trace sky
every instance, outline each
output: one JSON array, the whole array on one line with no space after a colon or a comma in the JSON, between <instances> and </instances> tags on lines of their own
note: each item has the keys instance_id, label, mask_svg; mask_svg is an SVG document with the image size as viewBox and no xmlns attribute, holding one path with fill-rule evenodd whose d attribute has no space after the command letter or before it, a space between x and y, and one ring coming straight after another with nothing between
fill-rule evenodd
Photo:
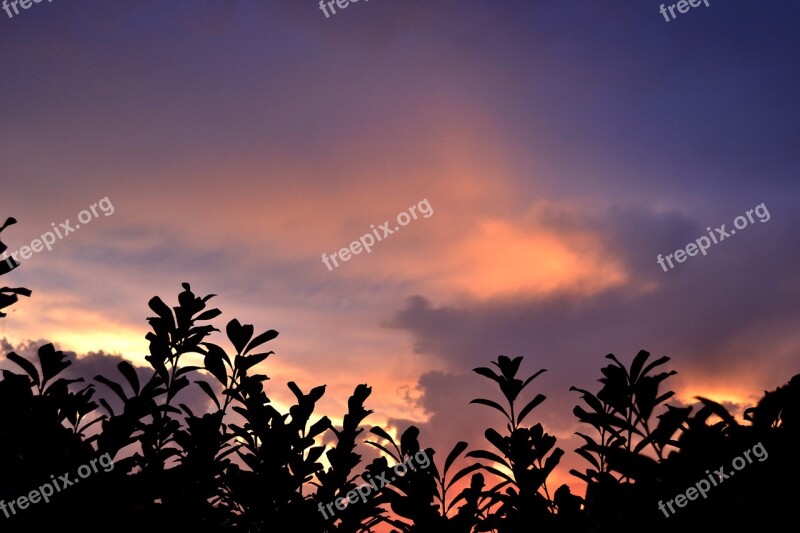
<instances>
[{"instance_id":1,"label":"sky","mask_svg":"<svg viewBox=\"0 0 800 533\"><path fill-rule=\"evenodd\" d=\"M471 370L503 355L524 357L523 373L546 369L532 387L549 398L533 413L568 454L549 484L581 485L566 469L586 466L572 451L582 444L572 409L580 400L570 385L597 391L606 353L628 362L642 349L671 357L673 404L691 404L699 394L724 403L737 413L799 372L800 260L800 150L800 42L796 39L800 8L797 2L710 1L667 21L658 2L362 0L327 16L313 0L53 1L0 18L0 217L19 220L1 235L11 254L56 227L68 232L3 278L3 285L32 289L0 323L1 351L28 350L46 341L76 354L88 376L113 367L117 356L145 366L148 300L156 294L173 306L184 281L224 312L214 323L221 330L230 319L281 332L261 370L270 376L267 394L282 406L293 398L285 383L328 387L319 409L339 421L356 384L372 385L367 423L388 426L397 432L413 423L422 430L421 441L445 454L459 439L483 448L483 428L499 422L486 407L467 404L472 398L499 394ZM678 263L675 251L719 232L730 235ZM356 245L345 262L340 250L375 235L369 253Z\"/></svg>"}]
</instances>

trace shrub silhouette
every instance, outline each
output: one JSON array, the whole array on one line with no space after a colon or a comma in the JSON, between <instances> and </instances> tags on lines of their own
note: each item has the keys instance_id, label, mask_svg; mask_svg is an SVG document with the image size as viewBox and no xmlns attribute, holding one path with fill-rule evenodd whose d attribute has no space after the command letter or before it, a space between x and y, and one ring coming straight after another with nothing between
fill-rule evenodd
<instances>
[{"instance_id":1,"label":"shrub silhouette","mask_svg":"<svg viewBox=\"0 0 800 533\"><path fill-rule=\"evenodd\" d=\"M0 290L0 318L7 316L2 310L12 305L18 301L18 296L20 295L29 297L32 294L30 290L23 288L18 288L2 287ZM10 256L5 260L0 263L0 276L6 274L18 267L20 263ZM16 219L10 216L0 228L0 233L9 226L17 223ZM0 240L0 254L6 252L7 246Z\"/></svg>"},{"instance_id":2,"label":"shrub silhouette","mask_svg":"<svg viewBox=\"0 0 800 533\"><path fill-rule=\"evenodd\" d=\"M349 399L341 427L315 412L326 386L303 391L294 381L287 384L296 401L285 413L277 409L266 394L267 376L254 371L274 353L265 348L279 333L271 329L257 335L254 326L230 319L224 333L232 352L213 341L212 336L221 332L208 323L222 312L207 305L213 295L198 297L185 282L173 308L157 297L150 299L148 374L123 360L114 376L95 375L94 384L61 376L73 362L50 343L39 347L35 363L11 351L6 356L20 371L4 370L0 386L0 499L8 503L62 474L71 473L104 453L114 459L113 470L98 472L59 492L35 509L18 509L0 521L10 531L69 525L85 531L132 530L184 530L245 532L280 531L358 533L387 527L400 533L559 532L765 531L793 519L792 505L800 494L796 483L800 376L762 398L739 422L718 403L698 397L700 408L665 404L674 394L660 389L675 372L657 370L670 360L664 356L648 363L650 353L639 351L628 368L610 353L597 394L574 387L585 405L573 410L579 422L593 427L594 433L578 432L584 443L576 452L590 464L584 472L570 471L587 483L585 500L562 485L552 495L546 481L565 454L540 423L525 422L546 398L540 393L524 401L523 392L544 370L518 378L523 357L500 356L488 366L473 371L497 384L505 403L481 397L470 402L502 413L506 429L484 431L491 448L470 450L467 442L458 442L441 461L433 448L421 446L419 429L411 425L396 439L384 427L371 427L363 444L371 387L360 383ZM705 470L725 464L758 441L769 451L769 461L756 463L669 519L658 512L657 501L672 498L705 476ZM411 465L421 452L430 460L428 468L409 468L363 498L343 502L356 488L384 478L399 464ZM210 412L197 414L180 398L195 387L210 399ZM7 307L28 289L0 289L0 307ZM358 450L365 442L381 454L365 465ZM186 362L203 360L202 368Z\"/></svg>"},{"instance_id":3,"label":"shrub silhouette","mask_svg":"<svg viewBox=\"0 0 800 533\"><path fill-rule=\"evenodd\" d=\"M585 472L570 471L587 482L585 511L599 531L629 532L718 531L765 531L784 527L794 519L790 504L799 495L795 483L787 484L787 480L800 473L798 460L791 450L797 450L798 438L790 427L782 427L780 414L785 407L790 421L797 405L797 388L800 376L795 376L787 386L766 393L758 405L745 411L745 419L760 422L744 427L721 405L707 398L696 397L701 406L692 416L693 407L667 406L654 430L651 421L656 407L674 395L671 390L660 394L659 387L674 371L650 374L654 369L668 362L670 358L662 357L645 366L650 354L640 350L628 369L612 354L605 356L614 363L603 368L602 389L596 394L574 387L590 410L577 406L573 412L581 422L593 426L599 439L579 432L585 444L575 451L591 464ZM760 442L768 450L770 462L750 466L735 478L721 483L707 497L668 517L657 509L657 502L670 500L722 465L728 470L731 460Z\"/></svg>"},{"instance_id":4,"label":"shrub silhouette","mask_svg":"<svg viewBox=\"0 0 800 533\"><path fill-rule=\"evenodd\" d=\"M523 381L516 377L523 357L511 359L502 355L493 364L500 370L499 374L487 367L475 368L475 372L495 382L506 400L508 408L490 399L479 398L470 402L487 406L503 414L506 419L508 435L504 436L492 428L485 430L485 438L497 451L479 450L470 452L466 456L487 460L510 472L509 474L491 465L482 465L483 469L500 478L502 482L489 491L490 498L498 500L501 505L482 520L480 530L485 531L496 530L501 533L531 530L536 527L542 531L554 531L556 516L554 512L556 506L550 496L546 482L547 478L558 464L564 452L555 446L556 438L544 432L542 425L538 423L530 427L522 426L523 419L547 398L540 393L525 404L517 413L515 407L520 394L537 377L546 370L540 370ZM561 490L569 490L565 485ZM499 492L504 486L506 491Z\"/></svg>"}]
</instances>

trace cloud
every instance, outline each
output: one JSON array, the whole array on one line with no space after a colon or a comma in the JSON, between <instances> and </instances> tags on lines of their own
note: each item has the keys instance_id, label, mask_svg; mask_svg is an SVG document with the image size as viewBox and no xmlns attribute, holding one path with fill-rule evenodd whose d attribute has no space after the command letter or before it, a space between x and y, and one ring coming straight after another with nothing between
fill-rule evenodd
<instances>
[{"instance_id":1,"label":"cloud","mask_svg":"<svg viewBox=\"0 0 800 533\"><path fill-rule=\"evenodd\" d=\"M386 325L413 334L415 352L442 363L452 374L427 373L418 380L419 402L429 414L428 428L444 428L444 435L476 438L475 411L464 403L482 392L464 372L476 366L484 366L499 355L524 356L527 368L550 370L536 380L537 389L549 397L535 412L546 428L567 440L577 427L571 411L580 398L568 389L573 385L595 391L606 353L614 353L627 364L640 349L671 357L670 367L680 372L666 384L678 393L675 402L694 403L700 394L732 407L740 414L745 406L754 404L762 391L780 385L796 372L796 358L800 337L792 326L800 317L800 275L785 260L787 251L800 250L800 242L794 229L800 221L795 213L783 211L768 223L756 223L713 248L707 257L697 256L665 274L655 262L656 253L673 251L703 234L706 223L674 213L659 213L640 208L613 208L600 217L561 214L546 217L550 226L565 234L578 230L593 232L611 257L617 257L630 277L627 283L584 296L567 290L545 294L483 299L437 305L422 295L411 297ZM769 359L769 366L758 363Z\"/></svg>"}]
</instances>

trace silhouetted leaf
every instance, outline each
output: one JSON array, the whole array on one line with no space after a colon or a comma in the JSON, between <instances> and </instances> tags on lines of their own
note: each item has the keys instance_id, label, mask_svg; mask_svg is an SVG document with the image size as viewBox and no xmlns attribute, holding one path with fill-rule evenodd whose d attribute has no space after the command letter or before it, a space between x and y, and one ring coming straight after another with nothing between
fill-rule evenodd
<instances>
[{"instance_id":1,"label":"silhouetted leaf","mask_svg":"<svg viewBox=\"0 0 800 533\"><path fill-rule=\"evenodd\" d=\"M446 473L449 469L452 464L463 451L468 448L468 443L463 441L459 441L453 448L446 458L444 465L444 472Z\"/></svg>"},{"instance_id":2,"label":"silhouetted leaf","mask_svg":"<svg viewBox=\"0 0 800 533\"><path fill-rule=\"evenodd\" d=\"M211 309L204 312L197 316L195 320L210 320L218 316L222 313L219 309Z\"/></svg>"},{"instance_id":3,"label":"silhouetted leaf","mask_svg":"<svg viewBox=\"0 0 800 533\"><path fill-rule=\"evenodd\" d=\"M221 406L216 396L216 395L211 387L207 382L203 381L198 381L194 383L196 383L213 401L217 408L217 409L221 409Z\"/></svg>"},{"instance_id":4,"label":"silhouetted leaf","mask_svg":"<svg viewBox=\"0 0 800 533\"><path fill-rule=\"evenodd\" d=\"M323 416L323 417L313 424L309 429L306 436L312 439L326 430L332 427L332 424L330 420L327 416Z\"/></svg>"},{"instance_id":5,"label":"silhouetted leaf","mask_svg":"<svg viewBox=\"0 0 800 533\"><path fill-rule=\"evenodd\" d=\"M242 325L237 319L233 319L227 324L226 331L229 339L236 349L238 354L242 354L245 348L252 337L254 330L253 325Z\"/></svg>"},{"instance_id":6,"label":"silhouetted leaf","mask_svg":"<svg viewBox=\"0 0 800 533\"><path fill-rule=\"evenodd\" d=\"M591 483L592 479L588 476L574 469L569 469L569 473L581 479L582 480L587 483Z\"/></svg>"},{"instance_id":7,"label":"silhouetted leaf","mask_svg":"<svg viewBox=\"0 0 800 533\"><path fill-rule=\"evenodd\" d=\"M507 481L512 484L514 484L514 480L505 473L491 466L483 465L483 469L490 472L498 477Z\"/></svg>"},{"instance_id":8,"label":"silhouetted leaf","mask_svg":"<svg viewBox=\"0 0 800 533\"><path fill-rule=\"evenodd\" d=\"M492 361L501 371L506 380L512 380L516 376L523 358L519 356L513 359L513 360L504 355L500 355L497 362Z\"/></svg>"},{"instance_id":9,"label":"silhouetted leaf","mask_svg":"<svg viewBox=\"0 0 800 533\"><path fill-rule=\"evenodd\" d=\"M19 366L30 376L34 383L38 386L40 385L40 380L38 372L35 366L31 362L15 353L16 352L11 352L7 354L7 358Z\"/></svg>"},{"instance_id":10,"label":"silhouetted leaf","mask_svg":"<svg viewBox=\"0 0 800 533\"><path fill-rule=\"evenodd\" d=\"M66 355L61 351L56 351L52 343L48 343L40 347L37 352L42 372L42 386L62 371L70 366L70 360L65 361Z\"/></svg>"},{"instance_id":11,"label":"silhouetted leaf","mask_svg":"<svg viewBox=\"0 0 800 533\"><path fill-rule=\"evenodd\" d=\"M588 445L598 446L598 443L591 437L579 432L574 433L579 436L585 440Z\"/></svg>"},{"instance_id":12,"label":"silhouetted leaf","mask_svg":"<svg viewBox=\"0 0 800 533\"><path fill-rule=\"evenodd\" d=\"M168 397L175 397L179 391L186 387L190 383L186 377L181 377L174 380L168 392Z\"/></svg>"},{"instance_id":13,"label":"silhouetted leaf","mask_svg":"<svg viewBox=\"0 0 800 533\"><path fill-rule=\"evenodd\" d=\"M640 350L636 357L634 359L631 365L630 374L631 381L635 382L638 379L640 371L642 370L644 364L649 357L650 353L644 350Z\"/></svg>"},{"instance_id":14,"label":"silhouetted leaf","mask_svg":"<svg viewBox=\"0 0 800 533\"><path fill-rule=\"evenodd\" d=\"M140 385L138 377L136 372L133 366L129 362L125 361L121 361L118 365L119 370L128 381L132 388L137 396L140 390Z\"/></svg>"},{"instance_id":15,"label":"silhouetted leaf","mask_svg":"<svg viewBox=\"0 0 800 533\"><path fill-rule=\"evenodd\" d=\"M473 472L482 468L482 465L476 463L465 467L458 471L450 480L448 487L454 485L461 479L465 476Z\"/></svg>"},{"instance_id":16,"label":"silhouetted leaf","mask_svg":"<svg viewBox=\"0 0 800 533\"><path fill-rule=\"evenodd\" d=\"M117 383L101 375L97 375L94 379L99 382L104 384L110 388L113 391L124 401L128 399L122 387Z\"/></svg>"},{"instance_id":17,"label":"silhouetted leaf","mask_svg":"<svg viewBox=\"0 0 800 533\"><path fill-rule=\"evenodd\" d=\"M268 331L259 335L255 338L248 344L247 349L244 353L247 353L259 346L275 338L279 335L277 331L273 330L268 330Z\"/></svg>"},{"instance_id":18,"label":"silhouetted leaf","mask_svg":"<svg viewBox=\"0 0 800 533\"><path fill-rule=\"evenodd\" d=\"M657 462L649 457L639 454L631 452L623 448L616 448L604 447L601 451L606 457L609 467L614 470L621 473L625 476L636 480L653 479L657 470Z\"/></svg>"},{"instance_id":19,"label":"silhouetted leaf","mask_svg":"<svg viewBox=\"0 0 800 533\"><path fill-rule=\"evenodd\" d=\"M204 367L192 366L186 366L179 368L176 372L175 376L178 377L189 373L198 370L204 369Z\"/></svg>"},{"instance_id":20,"label":"silhouetted leaf","mask_svg":"<svg viewBox=\"0 0 800 533\"><path fill-rule=\"evenodd\" d=\"M652 369L669 361L671 359L667 356L663 356L652 362L643 370L642 375L647 375Z\"/></svg>"},{"instance_id":21,"label":"silhouetted leaf","mask_svg":"<svg viewBox=\"0 0 800 533\"><path fill-rule=\"evenodd\" d=\"M543 373L547 371L546 369L541 369L526 379L523 384L521 390L524 390L527 385L531 383L534 379Z\"/></svg>"},{"instance_id":22,"label":"silhouetted leaf","mask_svg":"<svg viewBox=\"0 0 800 533\"><path fill-rule=\"evenodd\" d=\"M148 303L149 307L161 318L174 326L173 316L171 310L160 298L156 296L151 299Z\"/></svg>"},{"instance_id":23,"label":"silhouetted leaf","mask_svg":"<svg viewBox=\"0 0 800 533\"><path fill-rule=\"evenodd\" d=\"M526 416L537 406L543 402L546 398L543 394L539 394L529 402L520 412L517 420L520 424Z\"/></svg>"},{"instance_id":24,"label":"silhouetted leaf","mask_svg":"<svg viewBox=\"0 0 800 533\"><path fill-rule=\"evenodd\" d=\"M484 433L485 438L499 450L505 454L507 453L510 439L505 438L501 435L493 428L487 428Z\"/></svg>"},{"instance_id":25,"label":"silhouetted leaf","mask_svg":"<svg viewBox=\"0 0 800 533\"><path fill-rule=\"evenodd\" d=\"M582 395L582 399L597 413L604 413L605 409L599 399L593 394L588 391L574 387L571 387L570 390L579 391Z\"/></svg>"},{"instance_id":26,"label":"silhouetted leaf","mask_svg":"<svg viewBox=\"0 0 800 533\"><path fill-rule=\"evenodd\" d=\"M111 416L115 416L114 413L113 409L111 407L105 399L101 397L101 398L98 399L99 403L108 411Z\"/></svg>"},{"instance_id":27,"label":"silhouetted leaf","mask_svg":"<svg viewBox=\"0 0 800 533\"><path fill-rule=\"evenodd\" d=\"M411 455L417 453L420 449L419 439L420 431L416 426L411 425L401 434L400 441L400 445L401 457Z\"/></svg>"},{"instance_id":28,"label":"silhouetted leaf","mask_svg":"<svg viewBox=\"0 0 800 533\"><path fill-rule=\"evenodd\" d=\"M488 399L478 398L470 401L470 405L474 403L488 406L493 408L499 411L507 417L510 421L510 416L502 406L496 402Z\"/></svg>"},{"instance_id":29,"label":"silhouetted leaf","mask_svg":"<svg viewBox=\"0 0 800 533\"><path fill-rule=\"evenodd\" d=\"M365 443L373 446L381 450L386 453L391 457L398 463L400 462L400 458L393 452L388 449L384 446L374 441L365 441Z\"/></svg>"},{"instance_id":30,"label":"silhouetted leaf","mask_svg":"<svg viewBox=\"0 0 800 533\"><path fill-rule=\"evenodd\" d=\"M219 346L213 343L201 343L206 348L207 352L214 356L224 360L230 365L231 365L230 359L226 352Z\"/></svg>"},{"instance_id":31,"label":"silhouetted leaf","mask_svg":"<svg viewBox=\"0 0 800 533\"><path fill-rule=\"evenodd\" d=\"M556 448L551 454L545 461L544 469L546 474L545 477L547 477L554 469L560 461L561 457L563 457L564 453L560 448Z\"/></svg>"},{"instance_id":32,"label":"silhouetted leaf","mask_svg":"<svg viewBox=\"0 0 800 533\"><path fill-rule=\"evenodd\" d=\"M697 395L696 399L700 401L703 405L709 409L724 422L730 426L738 426L739 424L731 414L720 404L709 399Z\"/></svg>"},{"instance_id":33,"label":"silhouetted leaf","mask_svg":"<svg viewBox=\"0 0 800 533\"><path fill-rule=\"evenodd\" d=\"M392 437L382 428L378 426L375 426L370 429L370 432L379 436L389 441L394 445L396 446Z\"/></svg>"},{"instance_id":34,"label":"silhouetted leaf","mask_svg":"<svg viewBox=\"0 0 800 533\"><path fill-rule=\"evenodd\" d=\"M671 391L668 392L656 398L655 403L658 404L662 403L675 395L675 392Z\"/></svg>"},{"instance_id":35,"label":"silhouetted leaf","mask_svg":"<svg viewBox=\"0 0 800 533\"><path fill-rule=\"evenodd\" d=\"M574 451L585 459L598 469L600 469L600 465L596 458L584 449L579 448Z\"/></svg>"},{"instance_id":36,"label":"silhouetted leaf","mask_svg":"<svg viewBox=\"0 0 800 533\"><path fill-rule=\"evenodd\" d=\"M245 356L241 355L236 357L235 362L236 367L244 370L248 370L254 366L264 361L268 356L273 354L273 352L269 352L265 353L262 353Z\"/></svg>"},{"instance_id":37,"label":"silhouetted leaf","mask_svg":"<svg viewBox=\"0 0 800 533\"><path fill-rule=\"evenodd\" d=\"M494 381L499 383L500 378L492 369L485 367L480 367L472 369L474 372L484 376Z\"/></svg>"},{"instance_id":38,"label":"silhouetted leaf","mask_svg":"<svg viewBox=\"0 0 800 533\"><path fill-rule=\"evenodd\" d=\"M227 384L227 371L224 363L221 357L214 351L209 350L209 353L204 356L204 365L206 370L210 373L224 386Z\"/></svg>"},{"instance_id":39,"label":"silhouetted leaf","mask_svg":"<svg viewBox=\"0 0 800 533\"><path fill-rule=\"evenodd\" d=\"M502 457L495 453L487 450L473 450L466 454L466 457L488 460L502 465L508 468L510 466L506 460Z\"/></svg>"},{"instance_id":40,"label":"silhouetted leaf","mask_svg":"<svg viewBox=\"0 0 800 533\"><path fill-rule=\"evenodd\" d=\"M627 370L623 364L618 360L614 354L607 354L605 357L615 362L618 368L624 371L625 375L628 376L628 374Z\"/></svg>"}]
</instances>

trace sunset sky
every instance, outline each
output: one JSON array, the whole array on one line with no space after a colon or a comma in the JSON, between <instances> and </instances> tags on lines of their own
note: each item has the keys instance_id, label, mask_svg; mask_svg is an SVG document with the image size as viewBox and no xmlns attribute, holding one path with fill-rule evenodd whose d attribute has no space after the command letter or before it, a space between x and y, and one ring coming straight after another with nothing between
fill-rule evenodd
<instances>
[{"instance_id":1,"label":"sunset sky","mask_svg":"<svg viewBox=\"0 0 800 533\"><path fill-rule=\"evenodd\" d=\"M800 3L713 0L669 22L657 11L661 2L362 0L327 18L313 0L69 1L40 2L10 19L0 10L0 217L19 220L1 234L11 253L106 197L114 213L102 213L1 279L3 285L32 289L0 323L4 351L31 340L78 353L114 353L145 366L148 300L156 294L174 306L183 281L222 310L218 328L232 318L280 333L262 370L271 377L267 393L282 406L292 398L285 382L329 386L320 410L338 421L356 384L373 385L368 424L421 427L421 441L445 454L458 439L483 447L483 428L498 420L470 398L498 394L470 370L502 355L524 356L524 372L549 369L533 383L549 399L533 413L567 453L563 466L585 467L576 455L578 423L570 411L580 398L568 387L595 389L608 352L628 363L640 348L669 358L678 375L668 382L683 404L700 394L728 404L737 413L800 371L800 232L800 98ZM666 272L656 261L725 224L763 203L768 215ZM331 271L321 260L396 217L424 200L432 210ZM581 485L562 468L549 483Z\"/></svg>"}]
</instances>

